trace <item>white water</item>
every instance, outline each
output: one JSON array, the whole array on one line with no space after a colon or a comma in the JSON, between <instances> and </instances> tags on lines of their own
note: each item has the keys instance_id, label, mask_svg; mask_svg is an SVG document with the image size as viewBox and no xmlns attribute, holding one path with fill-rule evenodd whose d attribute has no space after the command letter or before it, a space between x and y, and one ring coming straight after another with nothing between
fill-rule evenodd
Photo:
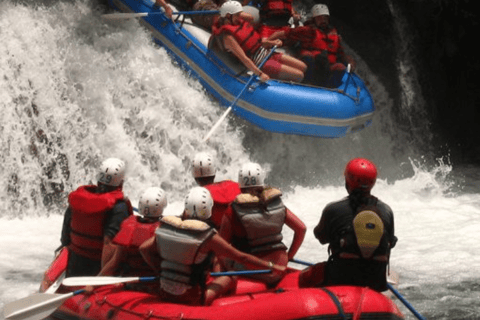
<instances>
[{"instance_id":1,"label":"white water","mask_svg":"<svg viewBox=\"0 0 480 320\"><path fill-rule=\"evenodd\" d=\"M206 150L215 156L221 170L217 179L234 178L241 163L248 160L258 161L271 170L267 182L284 189L285 204L309 226L308 235L296 258L312 262L327 259L326 249L311 234L325 205L346 195L342 182L342 171L349 158L363 155L375 161L381 171L374 193L394 209L398 243L392 254L391 266L400 276L400 291L416 309L430 319L480 319L479 257L480 247L480 194L477 187L480 180L477 168L458 168L448 163L448 157L433 161L416 148L415 142L404 140L404 134L392 120L392 102L368 68L359 60L359 74L369 82L378 110L371 128L342 139L329 140L267 133L233 117L224 123L207 144L202 143L203 137L224 111L217 103L211 101L197 82L188 78L171 60L164 51L153 46L148 35L136 21L104 22L93 3L81 0L71 3L45 1L46 6L37 8L26 0L25 5L6 0L0 3L0 143L0 203L4 209L0 216L0 310L5 303L27 296L37 290L43 274L59 244L62 216L68 192L94 179L95 169L104 158L114 156L127 160L129 171L124 191L135 201L144 188L160 184L169 194L168 214L179 214L184 194L194 183L189 171L190 160L196 151ZM414 317L397 301L409 320ZM292 238L289 230L285 230L287 242ZM456 177L468 176L467 182Z\"/></svg>"}]
</instances>

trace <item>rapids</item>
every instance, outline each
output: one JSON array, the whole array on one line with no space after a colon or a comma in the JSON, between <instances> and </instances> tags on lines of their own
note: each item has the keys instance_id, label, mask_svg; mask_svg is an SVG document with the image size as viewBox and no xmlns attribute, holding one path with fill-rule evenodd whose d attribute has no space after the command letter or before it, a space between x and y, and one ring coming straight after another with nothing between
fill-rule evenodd
<instances>
[{"instance_id":1,"label":"rapids","mask_svg":"<svg viewBox=\"0 0 480 320\"><path fill-rule=\"evenodd\" d=\"M0 252L0 306L33 293L59 244L62 217L68 193L79 185L95 181L95 170L105 157L120 157L128 163L128 172L124 190L134 203L142 191L149 186L160 186L168 192L169 202L166 214L179 214L186 191L195 184L190 172L190 163L195 151L208 151L216 158L219 169L217 180L236 179L237 170L244 161L256 161L269 170L267 183L282 188L286 205L304 221L310 230L296 258L313 262L327 259L327 250L318 243L312 232L325 205L346 195L342 174L346 162L354 156L368 157L378 165L380 175L373 193L391 206L395 215L395 227L399 241L392 253L391 268L400 275L399 290L412 305L428 319L480 319L480 256L480 202L478 166L451 164L449 152L432 153L423 148L425 141L431 144L429 133L411 141L411 130L422 133L429 128L429 118L412 122L410 127L397 123L393 99L375 74L354 50L347 48L357 58L359 75L368 82L377 107L372 127L344 138L328 140L306 137L280 135L263 131L231 115L206 144L201 140L225 110L206 94L203 88L175 65L165 51L153 44L149 35L135 20L105 21L100 17L106 7L94 1L21 1L5 0L0 3L0 143L0 238L3 243ZM425 115L421 105L412 104L421 93L407 88L418 81L413 72L400 74L410 79L404 82L404 100L412 117ZM407 319L414 319L413 315L397 300ZM292 235L287 227L284 231L288 245ZM404 70L408 70L408 59L402 59ZM443 150L443 146L432 145L434 149Z\"/></svg>"}]
</instances>

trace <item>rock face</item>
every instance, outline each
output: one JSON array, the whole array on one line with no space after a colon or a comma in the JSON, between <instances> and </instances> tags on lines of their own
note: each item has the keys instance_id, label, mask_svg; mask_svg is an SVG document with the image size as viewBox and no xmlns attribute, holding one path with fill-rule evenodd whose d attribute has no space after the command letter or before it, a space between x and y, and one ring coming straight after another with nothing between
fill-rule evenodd
<instances>
[{"instance_id":1,"label":"rock face","mask_svg":"<svg viewBox=\"0 0 480 320\"><path fill-rule=\"evenodd\" d=\"M447 143L453 160L457 162L468 161L480 162L480 97L479 79L480 49L477 43L479 35L478 19L480 11L476 6L476 1L460 0L389 0L400 9L408 24L415 50L415 66L421 76L420 81L424 97L427 102L427 111L432 123L432 128L443 143ZM360 1L356 0L331 0L322 2L329 5L332 23L336 26L344 39L368 64L372 71L378 76L393 98L398 98L401 93L397 77L396 60L395 35L389 1L381 0ZM314 3L304 3L308 7Z\"/></svg>"}]
</instances>

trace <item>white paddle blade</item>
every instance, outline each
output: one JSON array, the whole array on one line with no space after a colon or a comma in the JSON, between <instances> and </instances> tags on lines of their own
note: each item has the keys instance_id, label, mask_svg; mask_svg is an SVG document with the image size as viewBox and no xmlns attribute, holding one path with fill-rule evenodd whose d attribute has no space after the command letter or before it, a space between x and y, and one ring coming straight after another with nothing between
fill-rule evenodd
<instances>
[{"instance_id":1,"label":"white paddle blade","mask_svg":"<svg viewBox=\"0 0 480 320\"><path fill-rule=\"evenodd\" d=\"M55 293L62 283L63 279L65 278L66 272L64 271L57 279L45 292L46 293Z\"/></svg>"},{"instance_id":2,"label":"white paddle blade","mask_svg":"<svg viewBox=\"0 0 480 320\"><path fill-rule=\"evenodd\" d=\"M138 281L141 278L137 277L102 277L96 276L90 277L87 276L83 277L73 277L65 278L62 283L65 286L97 286L117 284L121 283Z\"/></svg>"},{"instance_id":3,"label":"white paddle blade","mask_svg":"<svg viewBox=\"0 0 480 320\"><path fill-rule=\"evenodd\" d=\"M135 18L148 16L148 13L144 12L146 13L120 13L104 14L103 13L102 18L110 20L117 20Z\"/></svg>"},{"instance_id":4,"label":"white paddle blade","mask_svg":"<svg viewBox=\"0 0 480 320\"><path fill-rule=\"evenodd\" d=\"M4 308L4 315L6 320L39 320L47 317L63 304L63 302L73 296L74 292L66 294L50 294L40 293L6 304Z\"/></svg>"},{"instance_id":5,"label":"white paddle blade","mask_svg":"<svg viewBox=\"0 0 480 320\"><path fill-rule=\"evenodd\" d=\"M205 137L204 136L203 142L206 142L214 132L220 125L227 116L231 110L232 109L231 105L224 113L221 117L211 129Z\"/></svg>"}]
</instances>

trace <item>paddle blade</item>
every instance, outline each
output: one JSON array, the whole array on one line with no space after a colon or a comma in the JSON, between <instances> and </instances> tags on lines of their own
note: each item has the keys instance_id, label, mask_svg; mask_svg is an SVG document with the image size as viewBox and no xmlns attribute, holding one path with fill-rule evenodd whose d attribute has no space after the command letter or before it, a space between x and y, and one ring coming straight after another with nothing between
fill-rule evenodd
<instances>
[{"instance_id":1,"label":"paddle blade","mask_svg":"<svg viewBox=\"0 0 480 320\"><path fill-rule=\"evenodd\" d=\"M65 286L97 286L117 284L128 282L140 281L140 277L106 277L108 276L102 277L94 276L90 277L87 276L83 277L73 277L65 278L62 283Z\"/></svg>"},{"instance_id":2,"label":"paddle blade","mask_svg":"<svg viewBox=\"0 0 480 320\"><path fill-rule=\"evenodd\" d=\"M230 106L224 113L221 117L214 125L205 137L204 136L203 142L206 142L214 132L220 125L230 112L232 110L232 106Z\"/></svg>"},{"instance_id":3,"label":"paddle blade","mask_svg":"<svg viewBox=\"0 0 480 320\"><path fill-rule=\"evenodd\" d=\"M79 292L74 292L66 294L50 294L40 293L6 304L4 308L4 315L6 320L39 320L47 317L63 304L63 302Z\"/></svg>"},{"instance_id":4,"label":"paddle blade","mask_svg":"<svg viewBox=\"0 0 480 320\"><path fill-rule=\"evenodd\" d=\"M65 278L66 272L64 271L58 278L44 293L48 293L52 294L55 293L62 283L63 279Z\"/></svg>"},{"instance_id":5,"label":"paddle blade","mask_svg":"<svg viewBox=\"0 0 480 320\"><path fill-rule=\"evenodd\" d=\"M104 14L103 13L102 18L110 20L117 20L135 18L148 16L148 13L144 12L145 13L118 13Z\"/></svg>"}]
</instances>

